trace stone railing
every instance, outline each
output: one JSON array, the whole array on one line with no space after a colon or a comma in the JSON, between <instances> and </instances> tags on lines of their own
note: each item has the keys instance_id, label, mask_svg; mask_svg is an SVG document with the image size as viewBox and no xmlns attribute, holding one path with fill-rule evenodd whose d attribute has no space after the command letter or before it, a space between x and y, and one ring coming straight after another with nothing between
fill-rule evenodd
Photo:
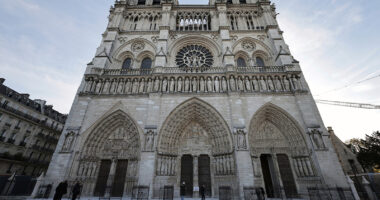
<instances>
[{"instance_id":1,"label":"stone railing","mask_svg":"<svg viewBox=\"0 0 380 200\"><path fill-rule=\"evenodd\" d=\"M294 66L275 66L271 67L248 67L244 68L226 67L198 68L189 69L165 67L141 70L137 69L105 69L93 68L90 72L85 75L85 86L80 95L94 95L102 94L106 95L115 94L129 94L164 93L225 93L229 92L262 93L275 92L279 93L300 92L306 92L305 88L301 80L300 73Z\"/></svg>"}]
</instances>

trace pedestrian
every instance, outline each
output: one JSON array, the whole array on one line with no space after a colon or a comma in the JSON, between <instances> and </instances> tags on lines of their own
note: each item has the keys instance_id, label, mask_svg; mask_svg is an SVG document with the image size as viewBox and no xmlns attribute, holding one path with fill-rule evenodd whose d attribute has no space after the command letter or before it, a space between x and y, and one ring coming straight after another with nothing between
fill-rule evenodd
<instances>
[{"instance_id":1,"label":"pedestrian","mask_svg":"<svg viewBox=\"0 0 380 200\"><path fill-rule=\"evenodd\" d=\"M54 194L53 200L61 200L63 195L67 193L67 189L68 185L66 180L60 183L59 184L56 189L55 192L55 196Z\"/></svg>"},{"instance_id":2,"label":"pedestrian","mask_svg":"<svg viewBox=\"0 0 380 200\"><path fill-rule=\"evenodd\" d=\"M76 200L78 195L81 193L81 186L79 182L76 182L76 183L73 188L72 191L72 200Z\"/></svg>"},{"instance_id":3,"label":"pedestrian","mask_svg":"<svg viewBox=\"0 0 380 200\"><path fill-rule=\"evenodd\" d=\"M181 200L184 200L184 197L186 193L186 186L185 182L182 182L181 186L180 187L180 192Z\"/></svg>"},{"instance_id":4,"label":"pedestrian","mask_svg":"<svg viewBox=\"0 0 380 200\"><path fill-rule=\"evenodd\" d=\"M204 200L205 200L205 185L203 185L200 187L200 191L201 199Z\"/></svg>"}]
</instances>

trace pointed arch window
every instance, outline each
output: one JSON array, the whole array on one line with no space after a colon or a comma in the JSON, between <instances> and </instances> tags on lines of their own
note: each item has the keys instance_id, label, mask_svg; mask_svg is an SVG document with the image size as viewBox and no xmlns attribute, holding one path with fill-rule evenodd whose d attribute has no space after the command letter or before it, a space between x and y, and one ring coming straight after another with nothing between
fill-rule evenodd
<instances>
[{"instance_id":1,"label":"pointed arch window","mask_svg":"<svg viewBox=\"0 0 380 200\"><path fill-rule=\"evenodd\" d=\"M239 0L240 4L246 4L246 0Z\"/></svg>"},{"instance_id":2,"label":"pointed arch window","mask_svg":"<svg viewBox=\"0 0 380 200\"><path fill-rule=\"evenodd\" d=\"M153 0L153 5L160 5L161 1L162 0Z\"/></svg>"},{"instance_id":3,"label":"pointed arch window","mask_svg":"<svg viewBox=\"0 0 380 200\"><path fill-rule=\"evenodd\" d=\"M152 59L148 57L147 57L143 59L141 63L141 69L150 69L152 66Z\"/></svg>"},{"instance_id":4,"label":"pointed arch window","mask_svg":"<svg viewBox=\"0 0 380 200\"><path fill-rule=\"evenodd\" d=\"M246 60L244 58L240 57L237 59L237 66L240 67L247 67Z\"/></svg>"},{"instance_id":5,"label":"pointed arch window","mask_svg":"<svg viewBox=\"0 0 380 200\"><path fill-rule=\"evenodd\" d=\"M123 69L130 69L131 68L132 60L131 58L126 58L123 63L122 68Z\"/></svg>"},{"instance_id":6,"label":"pointed arch window","mask_svg":"<svg viewBox=\"0 0 380 200\"><path fill-rule=\"evenodd\" d=\"M138 0L138 5L145 5L145 2L147 1L143 0Z\"/></svg>"},{"instance_id":7,"label":"pointed arch window","mask_svg":"<svg viewBox=\"0 0 380 200\"><path fill-rule=\"evenodd\" d=\"M256 65L260 67L266 66L265 65L264 60L260 57L256 57Z\"/></svg>"}]
</instances>

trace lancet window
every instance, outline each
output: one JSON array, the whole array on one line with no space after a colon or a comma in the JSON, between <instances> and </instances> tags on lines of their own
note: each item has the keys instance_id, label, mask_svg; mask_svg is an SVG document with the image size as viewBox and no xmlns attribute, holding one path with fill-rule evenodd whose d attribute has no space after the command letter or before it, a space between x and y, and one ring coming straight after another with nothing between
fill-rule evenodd
<instances>
[{"instance_id":1,"label":"lancet window","mask_svg":"<svg viewBox=\"0 0 380 200\"><path fill-rule=\"evenodd\" d=\"M152 30L150 31L158 30L158 26L161 19L161 13L159 12L152 11L147 13L145 12L138 12L134 11L136 12L128 12L123 16L126 18L125 27L128 30L144 30L142 31Z\"/></svg>"},{"instance_id":2,"label":"lancet window","mask_svg":"<svg viewBox=\"0 0 380 200\"><path fill-rule=\"evenodd\" d=\"M152 59L148 57L147 57L143 59L141 63L141 69L150 69L152 66Z\"/></svg>"},{"instance_id":3,"label":"lancet window","mask_svg":"<svg viewBox=\"0 0 380 200\"><path fill-rule=\"evenodd\" d=\"M244 59L245 58L239 57L236 62L237 62L237 66L240 67L247 67L246 60Z\"/></svg>"},{"instance_id":4,"label":"lancet window","mask_svg":"<svg viewBox=\"0 0 380 200\"><path fill-rule=\"evenodd\" d=\"M132 60L131 58L126 58L123 63L122 68L123 69L130 69L131 68Z\"/></svg>"},{"instance_id":5,"label":"lancet window","mask_svg":"<svg viewBox=\"0 0 380 200\"><path fill-rule=\"evenodd\" d=\"M260 67L266 66L265 65L264 60L260 57L256 57L256 65Z\"/></svg>"},{"instance_id":6,"label":"lancet window","mask_svg":"<svg viewBox=\"0 0 380 200\"><path fill-rule=\"evenodd\" d=\"M204 31L211 30L211 21L210 14L207 12L178 12L177 17L177 30L182 31Z\"/></svg>"},{"instance_id":7,"label":"lancet window","mask_svg":"<svg viewBox=\"0 0 380 200\"><path fill-rule=\"evenodd\" d=\"M232 30L246 30L263 29L263 27L257 25L260 23L258 18L260 15L258 11L230 11L228 12L227 13L228 18L230 21L230 25ZM240 0L240 4L244 4L245 1L244 0Z\"/></svg>"}]
</instances>

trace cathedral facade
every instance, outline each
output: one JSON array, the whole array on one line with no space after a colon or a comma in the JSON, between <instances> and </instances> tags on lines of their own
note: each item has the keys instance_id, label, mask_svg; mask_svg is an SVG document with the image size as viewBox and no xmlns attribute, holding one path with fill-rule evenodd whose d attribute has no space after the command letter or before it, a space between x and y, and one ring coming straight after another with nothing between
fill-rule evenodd
<instances>
[{"instance_id":1,"label":"cathedral facade","mask_svg":"<svg viewBox=\"0 0 380 200\"><path fill-rule=\"evenodd\" d=\"M244 0L210 1L208 5L179 5L176 0L118 0L110 10L109 23L95 56L88 65L51 163L41 185L51 184L54 189L60 181L68 180L70 185L79 180L83 184L82 197L110 197L164 199L179 198L181 184L185 185L187 197L199 197L199 187L204 187L208 197L226 199L296 198L303 199L326 195L344 198L352 195L349 184L341 168L332 144L298 62L293 58L277 23L275 7L269 0Z\"/></svg>"}]
</instances>

